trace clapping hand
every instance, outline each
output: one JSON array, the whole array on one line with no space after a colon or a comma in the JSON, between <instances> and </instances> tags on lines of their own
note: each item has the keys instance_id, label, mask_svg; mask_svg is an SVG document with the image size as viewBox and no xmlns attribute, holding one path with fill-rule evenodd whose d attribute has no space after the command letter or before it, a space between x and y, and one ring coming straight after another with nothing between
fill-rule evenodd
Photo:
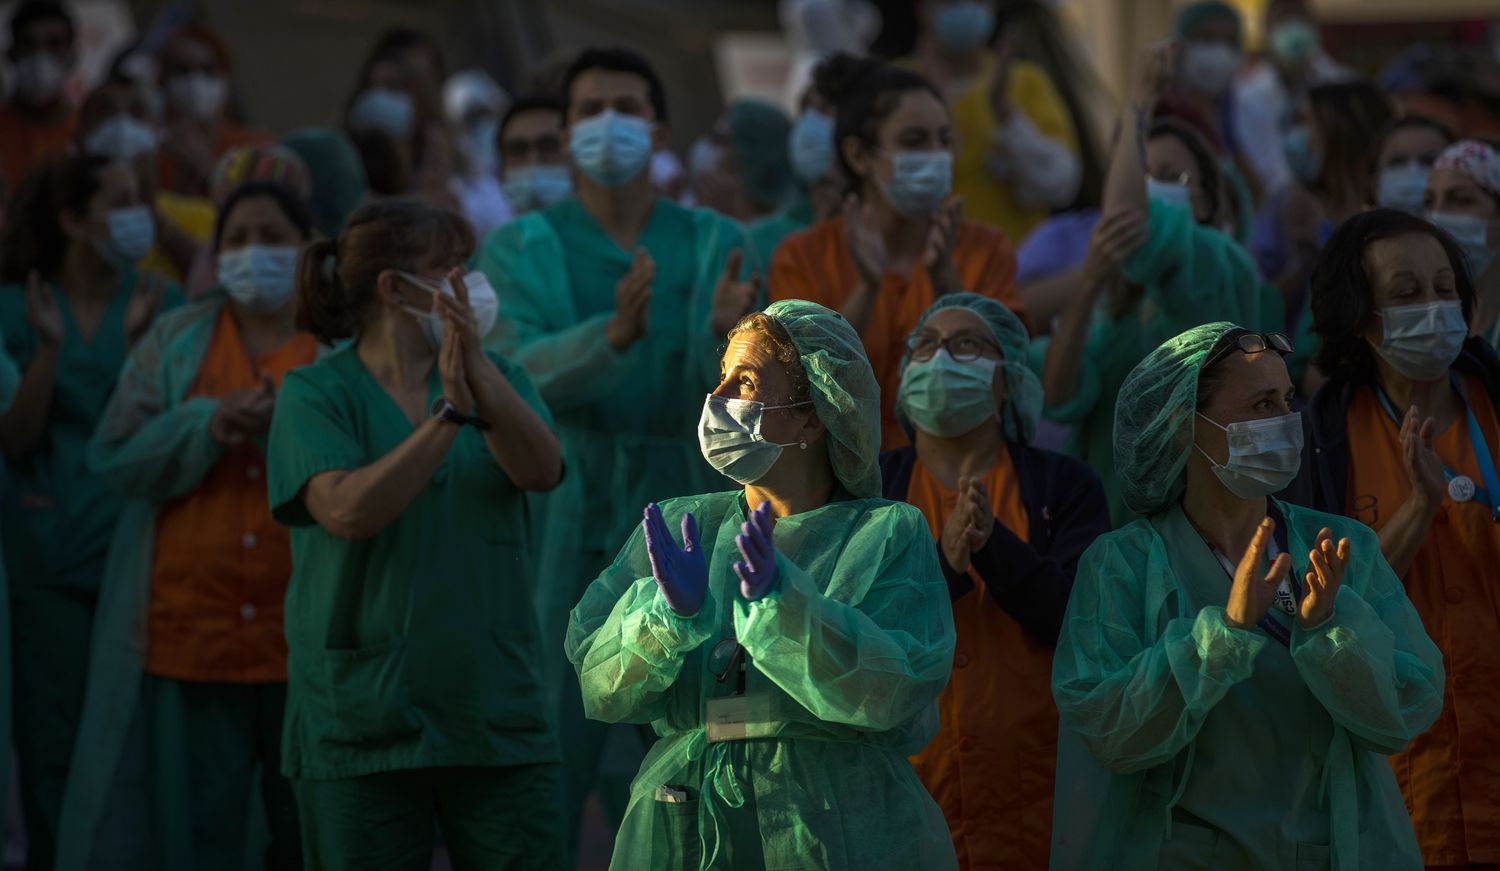
<instances>
[{"instance_id":1,"label":"clapping hand","mask_svg":"<svg viewBox=\"0 0 1500 871\"><path fill-rule=\"evenodd\" d=\"M773 539L773 521L769 502L762 502L760 506L750 513L748 521L743 524L741 534L736 537L736 543L744 560L734 563L734 569L741 582L741 592L746 601L756 601L764 597L773 587L778 576Z\"/></svg>"},{"instance_id":2,"label":"clapping hand","mask_svg":"<svg viewBox=\"0 0 1500 871\"><path fill-rule=\"evenodd\" d=\"M1262 574L1261 569L1266 551L1274 535L1275 523L1269 518L1265 518L1255 533L1237 567L1225 609L1226 620L1230 626L1241 629L1250 629L1263 619L1273 605L1276 591L1281 582L1288 576L1291 566L1290 557L1284 553L1278 555L1269 572Z\"/></svg>"},{"instance_id":3,"label":"clapping hand","mask_svg":"<svg viewBox=\"0 0 1500 871\"><path fill-rule=\"evenodd\" d=\"M1298 620L1303 629L1314 629L1332 616L1335 601L1343 580L1350 554L1350 542L1348 538L1341 539L1335 547L1330 529L1324 527L1319 534L1314 548L1309 555L1312 568L1305 574L1306 589L1299 607Z\"/></svg>"},{"instance_id":4,"label":"clapping hand","mask_svg":"<svg viewBox=\"0 0 1500 871\"><path fill-rule=\"evenodd\" d=\"M646 507L642 525L653 576L664 598L673 612L684 617L693 617L701 608L707 595L707 565L700 546L696 521L692 514L684 514L681 523L683 546L679 547L672 538L658 505L652 502Z\"/></svg>"}]
</instances>

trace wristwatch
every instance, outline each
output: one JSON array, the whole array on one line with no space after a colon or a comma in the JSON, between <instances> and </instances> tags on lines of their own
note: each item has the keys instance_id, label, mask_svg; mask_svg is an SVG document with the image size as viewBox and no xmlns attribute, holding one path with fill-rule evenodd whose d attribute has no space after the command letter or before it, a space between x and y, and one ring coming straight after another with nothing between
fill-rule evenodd
<instances>
[{"instance_id":1,"label":"wristwatch","mask_svg":"<svg viewBox=\"0 0 1500 871\"><path fill-rule=\"evenodd\" d=\"M445 397L439 396L434 402L431 408L431 415L440 420L460 426L471 425L481 431L487 431L491 428L487 422L476 416L465 415Z\"/></svg>"}]
</instances>

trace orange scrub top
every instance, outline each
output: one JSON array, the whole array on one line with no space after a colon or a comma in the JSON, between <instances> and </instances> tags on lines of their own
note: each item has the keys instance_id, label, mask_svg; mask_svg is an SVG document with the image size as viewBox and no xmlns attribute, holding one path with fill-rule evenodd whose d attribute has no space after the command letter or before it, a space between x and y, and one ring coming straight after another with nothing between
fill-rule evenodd
<instances>
[{"instance_id":1,"label":"orange scrub top","mask_svg":"<svg viewBox=\"0 0 1500 871\"><path fill-rule=\"evenodd\" d=\"M63 156L76 130L76 112L70 110L59 122L47 124L41 123L36 119L18 111L10 104L0 105L0 171L12 197L30 170L47 159Z\"/></svg>"},{"instance_id":2,"label":"orange scrub top","mask_svg":"<svg viewBox=\"0 0 1500 871\"><path fill-rule=\"evenodd\" d=\"M1427 866L1500 862L1500 526L1482 502L1457 503L1446 497L1403 583L1429 634L1442 653L1446 670L1445 707L1434 726L1391 759ZM1347 413L1348 432L1361 435L1350 439L1349 514L1379 531L1410 493L1410 483L1401 458L1399 429L1370 390L1357 393ZM1484 486L1465 419L1461 418L1433 440L1435 449L1444 465ZM1494 407L1477 380L1465 381L1465 395L1477 400L1473 408L1493 460L1500 438Z\"/></svg>"},{"instance_id":3,"label":"orange scrub top","mask_svg":"<svg viewBox=\"0 0 1500 871\"><path fill-rule=\"evenodd\" d=\"M900 381L900 365L908 335L937 297L926 271L919 266L909 278L887 270L869 320L861 336L881 390L883 451L907 445L909 441L893 415L894 400ZM770 272L771 300L805 299L841 312L845 299L859 279L846 242L844 224L841 215L786 238L775 251ZM1016 263L1012 245L1004 235L990 226L964 220L951 253L966 291L997 299L1024 319L1024 305L1014 283Z\"/></svg>"},{"instance_id":4,"label":"orange scrub top","mask_svg":"<svg viewBox=\"0 0 1500 871\"><path fill-rule=\"evenodd\" d=\"M980 574L969 569L975 587L953 603L956 643L951 679L939 699L940 727L937 736L911 763L947 818L961 869L1046 869L1050 849L1058 717L1051 693L1053 650L1034 641L988 592ZM1029 524L1009 451L1004 451L985 478L996 520L1023 540L1028 538ZM958 493L942 486L918 459L913 469L907 500L923 512L935 539L940 539L946 519L957 504Z\"/></svg>"},{"instance_id":5,"label":"orange scrub top","mask_svg":"<svg viewBox=\"0 0 1500 871\"><path fill-rule=\"evenodd\" d=\"M158 510L148 627L147 673L179 680L226 683L285 683L287 650L283 629L283 601L292 570L288 530L271 519L265 480L265 459L260 449L248 443L225 447L220 460L192 493ZM215 330L190 396L223 397L235 391L257 387L262 372L270 374L278 386L288 370L315 362L317 342L308 334L299 334L252 364L228 304L218 316Z\"/></svg>"}]
</instances>

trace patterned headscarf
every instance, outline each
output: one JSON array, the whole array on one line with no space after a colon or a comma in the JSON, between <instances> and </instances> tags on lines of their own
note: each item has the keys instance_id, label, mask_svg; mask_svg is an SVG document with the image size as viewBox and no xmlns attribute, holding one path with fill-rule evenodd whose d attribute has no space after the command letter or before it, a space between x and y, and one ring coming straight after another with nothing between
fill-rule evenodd
<instances>
[{"instance_id":1,"label":"patterned headscarf","mask_svg":"<svg viewBox=\"0 0 1500 871\"><path fill-rule=\"evenodd\" d=\"M1462 140L1444 149L1434 165L1434 169L1452 169L1471 177L1481 188L1500 200L1500 153L1490 146L1477 140Z\"/></svg>"}]
</instances>

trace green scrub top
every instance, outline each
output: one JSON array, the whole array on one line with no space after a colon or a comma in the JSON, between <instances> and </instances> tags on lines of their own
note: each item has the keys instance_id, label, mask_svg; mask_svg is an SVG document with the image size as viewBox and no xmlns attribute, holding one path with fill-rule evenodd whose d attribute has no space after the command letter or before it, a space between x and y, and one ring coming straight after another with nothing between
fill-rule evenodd
<instances>
[{"instance_id":1,"label":"green scrub top","mask_svg":"<svg viewBox=\"0 0 1500 871\"><path fill-rule=\"evenodd\" d=\"M722 339L709 331L713 294L729 252L743 245L743 230L734 222L706 210L687 210L665 199L658 200L639 240L657 266L645 337L620 354L605 340L604 327L615 311L615 285L629 270L634 254L618 247L577 200L569 199L498 228L484 241L477 266L489 277L500 301L500 325L491 335L496 347L526 369L555 417L567 468L563 483L545 498L541 576L555 580L540 591L545 633L552 651L561 641L567 614L619 544L639 522L641 509L649 502L722 488L728 483L702 459L696 433L705 397L717 384Z\"/></svg>"},{"instance_id":2,"label":"green scrub top","mask_svg":"<svg viewBox=\"0 0 1500 871\"><path fill-rule=\"evenodd\" d=\"M755 270L760 272L768 284L769 271L776 248L787 236L808 228L815 222L811 201L806 194L802 194L785 208L774 214L752 222L746 232L750 263Z\"/></svg>"},{"instance_id":3,"label":"green scrub top","mask_svg":"<svg viewBox=\"0 0 1500 871\"><path fill-rule=\"evenodd\" d=\"M86 449L127 356L123 317L129 300L136 288L139 274L129 269L123 271L100 326L90 342L82 338L65 294L54 285L54 297L63 316L64 332L45 432L35 450L18 461L7 461L7 479L0 516L0 537L5 541L5 560L11 586L48 586L97 592L111 533L124 501L115 486L88 470L85 460ZM8 355L25 371L41 346L27 316L25 285L0 286L0 326ZM168 284L158 312L168 311L184 302L179 288Z\"/></svg>"},{"instance_id":4,"label":"green scrub top","mask_svg":"<svg viewBox=\"0 0 1500 871\"><path fill-rule=\"evenodd\" d=\"M1276 502L1285 524L1294 577L1306 574L1308 553L1322 527L1351 540L1351 560L1330 621L1310 631L1274 607L1270 618L1291 631L1287 647L1259 628L1245 630L1229 627L1223 614L1232 580L1178 505L1100 538L1083 557L1057 649L1052 686L1062 721L1052 867L1268 869L1421 868L1421 859L1402 797L1386 758L1429 727L1442 708L1443 661L1382 554L1375 534L1355 521Z\"/></svg>"},{"instance_id":5,"label":"green scrub top","mask_svg":"<svg viewBox=\"0 0 1500 871\"><path fill-rule=\"evenodd\" d=\"M523 494L501 470L477 430L465 427L426 487L389 526L371 538L355 541L335 537L316 524L300 498L307 481L324 471L360 469L392 451L414 431L408 419L361 362L352 344L288 374L276 402L268 449L268 488L273 517L292 528L293 571L285 605L289 680L282 772L290 778L328 780L417 767L515 765L558 761L554 732L542 702L538 632L531 597L531 572L522 552L528 522ZM530 406L550 424L550 417L522 369L493 354L496 365ZM435 365L428 379L429 400L441 395L441 375Z\"/></svg>"},{"instance_id":6,"label":"green scrub top","mask_svg":"<svg viewBox=\"0 0 1500 871\"><path fill-rule=\"evenodd\" d=\"M1196 224L1188 209L1152 202L1149 214L1150 238L1128 257L1121 270L1125 279L1144 288L1143 298L1118 318L1109 317L1103 302L1094 316L1075 393L1067 402L1047 405L1045 416L1073 427L1064 448L1096 469L1104 485L1113 523L1117 528L1138 517L1125 506L1114 472L1113 439L1115 399L1129 372L1162 342L1196 325L1225 320L1253 329L1276 332L1283 329L1283 302L1277 289L1260 280L1251 257L1236 241L1222 232ZM1048 340L1032 343L1031 367L1040 374Z\"/></svg>"},{"instance_id":7,"label":"green scrub top","mask_svg":"<svg viewBox=\"0 0 1500 871\"><path fill-rule=\"evenodd\" d=\"M944 818L907 761L937 733L936 700L949 675L954 643L952 616L934 542L918 509L880 499L844 498L814 510L776 520L774 537L779 575L776 590L753 604L742 599L732 565L741 558L734 540L747 516L742 490L672 500L660 506L674 537L686 512L695 515L708 568L709 594L697 616L682 618L667 606L652 575L643 535L638 529L572 613L565 649L579 676L587 716L611 722L651 723L660 738L639 770L616 842L612 868L954 868L957 861ZM732 637L746 653L745 694L749 739L708 743L705 713L736 693L738 678L711 651ZM680 790L682 802L666 802L657 789L664 786Z\"/></svg>"}]
</instances>

